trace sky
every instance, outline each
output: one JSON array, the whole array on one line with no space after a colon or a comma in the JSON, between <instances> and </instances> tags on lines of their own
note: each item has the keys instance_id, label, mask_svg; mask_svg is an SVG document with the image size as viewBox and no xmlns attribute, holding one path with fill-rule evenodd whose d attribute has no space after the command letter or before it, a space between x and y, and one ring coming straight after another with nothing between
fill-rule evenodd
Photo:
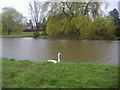
<instances>
[{"instance_id":1,"label":"sky","mask_svg":"<svg viewBox=\"0 0 120 90\"><path fill-rule=\"evenodd\" d=\"M27 17L28 20L29 18L29 14L28 7L29 1L33 1L31 0L0 0L0 14L2 12L2 8L7 7L13 7L14 8L21 13L26 17ZM109 6L107 10L104 10L106 13L114 9L115 7L118 11L118 1L120 1L120 0L107 0L109 2ZM37 0L40 1L42 0ZM96 1L98 0L94 0ZM77 1L78 1L79 0L77 0ZM114 1L114 2L113 3L113 1ZM104 0L104 1L105 1L105 0Z\"/></svg>"}]
</instances>

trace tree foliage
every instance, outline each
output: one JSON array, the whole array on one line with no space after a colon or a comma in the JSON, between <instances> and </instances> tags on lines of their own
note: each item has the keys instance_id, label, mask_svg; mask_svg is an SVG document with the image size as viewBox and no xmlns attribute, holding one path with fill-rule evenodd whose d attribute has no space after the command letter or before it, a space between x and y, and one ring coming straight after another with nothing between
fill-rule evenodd
<instances>
[{"instance_id":1,"label":"tree foliage","mask_svg":"<svg viewBox=\"0 0 120 90\"><path fill-rule=\"evenodd\" d=\"M113 24L111 19L107 19L103 17L99 17L94 19L95 20L88 19L87 16L81 15L76 15L72 17L64 17L60 18L59 16L55 17L54 16L50 16L48 22L46 30L47 34L53 36L62 35L60 34L65 35L80 35L78 36L84 39L113 39L115 38L114 34L115 32L115 28L114 24Z\"/></svg>"},{"instance_id":2,"label":"tree foliage","mask_svg":"<svg viewBox=\"0 0 120 90\"><path fill-rule=\"evenodd\" d=\"M3 34L6 33L10 35L10 34L15 32L19 32L23 30L23 24L22 20L24 19L23 15L16 10L16 9L9 7L5 7L4 9L3 7L2 18L2 30Z\"/></svg>"},{"instance_id":3,"label":"tree foliage","mask_svg":"<svg viewBox=\"0 0 120 90\"><path fill-rule=\"evenodd\" d=\"M48 15L54 15L54 16L59 13L63 14L63 13L67 16L72 16L76 14L88 15L86 16L90 17L94 17L92 18L99 16L99 15L102 11L101 12L101 8L100 8L103 3L99 2L90 2L90 0L87 1L89 2L47 2L43 4L44 10L48 10L46 8L50 8L50 10L48 11Z\"/></svg>"},{"instance_id":4,"label":"tree foliage","mask_svg":"<svg viewBox=\"0 0 120 90\"><path fill-rule=\"evenodd\" d=\"M115 37L115 27L113 23L112 24L112 19L111 19L104 17L101 16L102 12L101 8L100 8L103 3L98 2L52 2L50 3L46 3L43 5L48 5L47 7L47 9L49 5L51 8L48 13L49 16L46 30L47 34L51 36L64 35L77 35L81 38L86 39L114 39ZM103 4L107 5L107 3L105 3Z\"/></svg>"},{"instance_id":5,"label":"tree foliage","mask_svg":"<svg viewBox=\"0 0 120 90\"><path fill-rule=\"evenodd\" d=\"M84 26L80 32L81 32L81 36L82 38L93 39L113 39L116 37L114 35L115 27L112 23L112 20L104 18L98 17L100 18L95 18L95 20L93 21L89 20L85 20L87 21L86 24L85 26L84 24Z\"/></svg>"},{"instance_id":6,"label":"tree foliage","mask_svg":"<svg viewBox=\"0 0 120 90\"><path fill-rule=\"evenodd\" d=\"M111 19L107 18L103 15L102 16L103 12L101 8L101 7L104 3L105 8L107 8L108 4L107 3L97 2L91 2L91 0L89 0L86 2L51 2L45 2L41 4L42 6L39 5L38 7L41 7L41 9L48 17L47 22L44 18L43 20L43 24L44 22L46 26L46 33L51 36L64 35L76 35L80 37L80 38L89 39L113 39L115 38L114 33L115 35L115 28L114 24L113 24ZM35 8L35 4L34 6L35 10L39 9L40 8ZM31 10L33 9L33 11L34 11L33 7L31 5ZM40 16L35 16L38 18L40 18ZM35 14L40 15L38 14L34 12Z\"/></svg>"},{"instance_id":7,"label":"tree foliage","mask_svg":"<svg viewBox=\"0 0 120 90\"><path fill-rule=\"evenodd\" d=\"M50 35L50 36L54 36L59 35L62 33L62 27L61 29L62 25L62 24L59 18L55 17L49 16L49 18L46 29L46 33Z\"/></svg>"}]
</instances>

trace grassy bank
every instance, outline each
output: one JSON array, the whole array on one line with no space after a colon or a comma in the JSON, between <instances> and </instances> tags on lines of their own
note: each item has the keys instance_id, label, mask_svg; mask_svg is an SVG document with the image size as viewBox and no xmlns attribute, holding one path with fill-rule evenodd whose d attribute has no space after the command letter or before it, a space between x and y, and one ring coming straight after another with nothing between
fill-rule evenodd
<instances>
[{"instance_id":1,"label":"grassy bank","mask_svg":"<svg viewBox=\"0 0 120 90\"><path fill-rule=\"evenodd\" d=\"M21 32L19 33L13 33L10 35L6 34L0 35L0 37L5 37L9 38L10 37L12 38L17 37L15 38L19 37L17 38L22 37L34 37L33 32ZM40 35L45 32L41 31L39 33Z\"/></svg>"},{"instance_id":2,"label":"grassy bank","mask_svg":"<svg viewBox=\"0 0 120 90\"><path fill-rule=\"evenodd\" d=\"M0 35L0 37L1 37L14 38L14 37L18 38L16 37L33 37L33 32L24 32L20 33L12 33L11 35L3 34L5 35Z\"/></svg>"},{"instance_id":3,"label":"grassy bank","mask_svg":"<svg viewBox=\"0 0 120 90\"><path fill-rule=\"evenodd\" d=\"M106 65L99 63L73 63L61 62L56 64L49 62L40 62L22 61L17 61L13 59L8 59L4 58L2 59L3 71L3 77L2 75L3 81L3 87L6 88L10 87L15 88L54 88L58 87L56 88L114 88L118 87L118 67L114 65Z\"/></svg>"}]
</instances>

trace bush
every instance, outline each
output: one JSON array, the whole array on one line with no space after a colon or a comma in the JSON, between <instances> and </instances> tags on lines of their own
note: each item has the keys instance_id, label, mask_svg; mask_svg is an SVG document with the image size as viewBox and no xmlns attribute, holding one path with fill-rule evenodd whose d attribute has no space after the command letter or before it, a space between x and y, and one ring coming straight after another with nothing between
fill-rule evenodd
<instances>
[{"instance_id":1,"label":"bush","mask_svg":"<svg viewBox=\"0 0 120 90\"><path fill-rule=\"evenodd\" d=\"M37 32L35 32L33 33L34 37L33 35L34 38L39 37L40 34Z\"/></svg>"},{"instance_id":2,"label":"bush","mask_svg":"<svg viewBox=\"0 0 120 90\"><path fill-rule=\"evenodd\" d=\"M39 35L46 36L47 35L45 31L44 31Z\"/></svg>"}]
</instances>

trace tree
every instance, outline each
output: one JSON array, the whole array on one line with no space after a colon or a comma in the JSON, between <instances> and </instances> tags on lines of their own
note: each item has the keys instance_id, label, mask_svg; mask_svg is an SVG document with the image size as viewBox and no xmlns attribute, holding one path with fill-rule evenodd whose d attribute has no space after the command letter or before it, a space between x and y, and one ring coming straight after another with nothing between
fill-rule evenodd
<instances>
[{"instance_id":1,"label":"tree","mask_svg":"<svg viewBox=\"0 0 120 90\"><path fill-rule=\"evenodd\" d=\"M12 34L11 33L23 31L23 25L22 20L24 19L23 15L16 10L16 9L9 7L5 7L4 9L3 7L2 18L2 30L3 34L7 32L8 35Z\"/></svg>"},{"instance_id":2,"label":"tree","mask_svg":"<svg viewBox=\"0 0 120 90\"><path fill-rule=\"evenodd\" d=\"M33 0L32 2L29 2L29 7L30 17L32 21L35 26L35 31L37 31L33 33L34 37L38 37L39 35L38 30L42 27L41 24L42 20L44 17L43 18L44 12L44 10L42 10L42 4L44 3L37 0Z\"/></svg>"},{"instance_id":3,"label":"tree","mask_svg":"<svg viewBox=\"0 0 120 90\"><path fill-rule=\"evenodd\" d=\"M64 14L69 17L70 16L74 16L72 15L79 14L86 15L88 17L94 17L92 18L99 16L100 13L102 12L100 7L101 7L102 4L106 4L107 6L107 3L95 2L90 2L90 0L87 1L89 2L64 2L66 1L62 2L51 2L47 3L49 2L44 3L44 7L45 5L47 9L49 7L50 10L49 10L48 14L50 15L54 15L54 16L59 13ZM46 8L45 10L47 10Z\"/></svg>"},{"instance_id":4,"label":"tree","mask_svg":"<svg viewBox=\"0 0 120 90\"><path fill-rule=\"evenodd\" d=\"M44 17L42 24L42 30L45 31L47 23L47 21Z\"/></svg>"},{"instance_id":5,"label":"tree","mask_svg":"<svg viewBox=\"0 0 120 90\"><path fill-rule=\"evenodd\" d=\"M115 24L118 25L120 24L119 21L119 14L117 10L118 9L113 9L113 11L110 11L109 14L112 18L113 17Z\"/></svg>"},{"instance_id":6,"label":"tree","mask_svg":"<svg viewBox=\"0 0 120 90\"><path fill-rule=\"evenodd\" d=\"M46 29L46 33L50 35L51 36L56 36L61 34L62 32L61 28L62 30L62 25L59 18L51 16L49 16L47 25Z\"/></svg>"},{"instance_id":7,"label":"tree","mask_svg":"<svg viewBox=\"0 0 120 90\"><path fill-rule=\"evenodd\" d=\"M114 24L112 24L111 19L107 19L100 14L102 14L101 5L103 4L107 5L107 3L93 2L50 2L52 3L47 3L51 8L48 14L49 15L48 20L46 31L48 35L53 36L62 35L76 35L80 37L80 38L89 39L113 39L115 38L114 34L115 28Z\"/></svg>"},{"instance_id":8,"label":"tree","mask_svg":"<svg viewBox=\"0 0 120 90\"><path fill-rule=\"evenodd\" d=\"M86 29L85 31L83 27L83 31L80 32L84 35L81 36L87 36L84 38L95 39L115 39L115 28L114 24L113 24L111 19L108 19L101 17L97 18L96 17L94 21L90 21L86 22L89 24L86 26L85 25Z\"/></svg>"},{"instance_id":9,"label":"tree","mask_svg":"<svg viewBox=\"0 0 120 90\"><path fill-rule=\"evenodd\" d=\"M109 12L109 15L113 18L113 22L116 26L116 34L115 32L116 36L120 37L120 23L119 14L117 10L118 9L113 9L113 10Z\"/></svg>"},{"instance_id":10,"label":"tree","mask_svg":"<svg viewBox=\"0 0 120 90\"><path fill-rule=\"evenodd\" d=\"M33 23L36 27L36 31L38 31L39 27L40 27L39 24L42 20L43 18L42 6L42 2L37 1L39 0L34 0L31 2L29 2L29 7L30 17Z\"/></svg>"},{"instance_id":11,"label":"tree","mask_svg":"<svg viewBox=\"0 0 120 90\"><path fill-rule=\"evenodd\" d=\"M61 20L57 19L59 20L55 21L56 20L51 21L49 21L53 19L48 20L48 24L46 25L49 25L50 28L50 22L54 23L53 21L58 22L61 22L62 23L62 27L60 28L63 28L61 32L64 31L64 33L68 34L72 33L76 34L75 33L79 33L78 31L80 30L76 28L75 27L75 26L73 22L76 20L73 20L73 18L81 16L84 16L88 18L89 20L92 16L92 18L98 17L100 13L100 9L101 9L100 7L102 3L98 2L48 2L50 3L46 2L48 3L44 3L44 7L45 5L47 9L49 5L50 11L49 9L48 15L58 18L59 18L63 19ZM54 25L56 24L52 25L51 30L52 30L51 32L53 32L52 28L53 26L53 28L58 28ZM48 28L46 28L46 32L47 30L49 31L50 29ZM79 21L78 21L79 19L78 17L78 20L76 21L81 22ZM84 25L87 23L83 23ZM47 10L46 8L45 10ZM61 21L63 20L63 22ZM57 30L59 29L55 29Z\"/></svg>"}]
</instances>

